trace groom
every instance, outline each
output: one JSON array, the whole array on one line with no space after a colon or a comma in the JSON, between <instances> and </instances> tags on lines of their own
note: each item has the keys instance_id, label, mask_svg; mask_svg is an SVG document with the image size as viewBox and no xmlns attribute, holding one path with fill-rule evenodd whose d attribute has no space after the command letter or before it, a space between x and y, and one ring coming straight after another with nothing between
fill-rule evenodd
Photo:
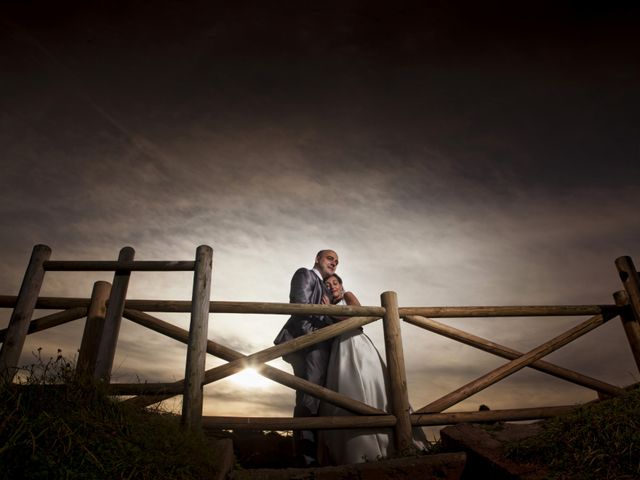
<instances>
[{"instance_id":1,"label":"groom","mask_svg":"<svg viewBox=\"0 0 640 480\"><path fill-rule=\"evenodd\" d=\"M291 281L290 296L290 303L311 304L330 304L329 293L324 284L324 280L334 273L338 264L338 256L334 250L321 250L316 256L313 269L301 268L296 271ZM283 356L284 360L291 364L295 375L318 385L324 386L331 345L331 341L325 341L287 355ZM276 345L309 333L331 324L332 320L329 316L321 315L293 315L288 320L274 340ZM303 465L310 465L316 463L316 444L315 431L294 431L294 446L296 455ZM298 417L317 416L320 400L313 396L301 391L296 391L296 401L293 416Z\"/></svg>"}]
</instances>

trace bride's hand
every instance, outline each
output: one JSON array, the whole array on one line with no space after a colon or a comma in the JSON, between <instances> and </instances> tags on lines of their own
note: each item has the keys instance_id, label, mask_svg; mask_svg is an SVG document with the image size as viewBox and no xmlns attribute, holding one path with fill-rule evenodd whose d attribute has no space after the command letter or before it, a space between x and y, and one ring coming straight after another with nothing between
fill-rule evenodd
<instances>
[{"instance_id":1,"label":"bride's hand","mask_svg":"<svg viewBox=\"0 0 640 480\"><path fill-rule=\"evenodd\" d=\"M325 294L323 294L321 302L321 304L325 305L329 305L330 304L330 300L328 296Z\"/></svg>"}]
</instances>

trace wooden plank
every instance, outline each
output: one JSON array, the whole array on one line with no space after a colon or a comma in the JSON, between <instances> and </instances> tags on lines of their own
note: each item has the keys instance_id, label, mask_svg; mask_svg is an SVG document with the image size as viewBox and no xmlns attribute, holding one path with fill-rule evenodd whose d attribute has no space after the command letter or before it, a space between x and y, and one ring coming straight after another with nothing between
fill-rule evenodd
<instances>
[{"instance_id":1,"label":"wooden plank","mask_svg":"<svg viewBox=\"0 0 640 480\"><path fill-rule=\"evenodd\" d=\"M638 369L640 372L640 323L636 320L630 305L628 295L626 291L618 291L614 293L614 298L618 306L622 307L626 307L624 312L620 314L621 321L631 349L631 351Z\"/></svg>"},{"instance_id":2,"label":"wooden plank","mask_svg":"<svg viewBox=\"0 0 640 480\"><path fill-rule=\"evenodd\" d=\"M82 307L87 309L90 303L90 298L51 297L38 297L35 307L36 309L51 310L63 310ZM0 308L15 308L18 296L0 295Z\"/></svg>"},{"instance_id":3,"label":"wooden plank","mask_svg":"<svg viewBox=\"0 0 640 480\"><path fill-rule=\"evenodd\" d=\"M36 245L33 249L19 292L15 307L12 313L2 346L0 350L0 380L11 383L17 371L18 363L24 344L40 290L44 279L44 272L43 264L51 256L51 248L45 245Z\"/></svg>"},{"instance_id":4,"label":"wooden plank","mask_svg":"<svg viewBox=\"0 0 640 480\"><path fill-rule=\"evenodd\" d=\"M455 307L403 307L399 308L399 313L401 317L413 315L435 318L458 318L481 317L521 317L550 316L580 316L604 314L618 314L619 308L614 305L566 305L564 306L477 306Z\"/></svg>"},{"instance_id":5,"label":"wooden plank","mask_svg":"<svg viewBox=\"0 0 640 480\"><path fill-rule=\"evenodd\" d=\"M91 303L88 309L86 322L76 365L76 374L79 376L86 376L89 378L94 378L97 358L99 347L103 333L107 309L107 302L110 295L111 287L111 283L104 281L98 281L94 283L91 298Z\"/></svg>"},{"instance_id":6,"label":"wooden plank","mask_svg":"<svg viewBox=\"0 0 640 480\"><path fill-rule=\"evenodd\" d=\"M533 408L462 412L415 414L411 414L411 421L413 426L432 426L449 425L463 423L472 423L522 421L549 418L569 413L579 407L579 405L568 405L566 406L540 407Z\"/></svg>"},{"instance_id":7,"label":"wooden plank","mask_svg":"<svg viewBox=\"0 0 640 480\"><path fill-rule=\"evenodd\" d=\"M395 417L388 415L386 416L362 416L356 417L350 416L328 417L299 417L295 418L283 417L203 417L203 427L214 429L253 430L276 430L281 431L306 429L383 428L393 427L396 423ZM479 423L505 421L522 421L549 418L569 413L580 407L579 405L544 407L487 411L417 414L411 414L411 426L439 426L463 423Z\"/></svg>"},{"instance_id":8,"label":"wooden plank","mask_svg":"<svg viewBox=\"0 0 640 480\"><path fill-rule=\"evenodd\" d=\"M203 429L262 430L302 430L354 428L387 428L395 426L395 419L391 414L382 416L345 416L295 417L215 417L207 416L202 418Z\"/></svg>"},{"instance_id":9,"label":"wooden plank","mask_svg":"<svg viewBox=\"0 0 640 480\"><path fill-rule=\"evenodd\" d=\"M640 323L640 281L638 273L630 256L621 256L616 259L615 263L621 280L627 293L630 306L636 321Z\"/></svg>"},{"instance_id":10,"label":"wooden plank","mask_svg":"<svg viewBox=\"0 0 640 480\"><path fill-rule=\"evenodd\" d=\"M381 293L381 302L386 312L383 318L383 326L388 373L390 384L388 390L391 412L397 419L394 438L396 451L402 454L410 453L415 450L412 438L409 401L404 359L399 313L396 293L391 291Z\"/></svg>"},{"instance_id":11,"label":"wooden plank","mask_svg":"<svg viewBox=\"0 0 640 480\"><path fill-rule=\"evenodd\" d=\"M44 264L45 271L137 271L194 271L194 261L46 261Z\"/></svg>"},{"instance_id":12,"label":"wooden plank","mask_svg":"<svg viewBox=\"0 0 640 480\"><path fill-rule=\"evenodd\" d=\"M209 306L209 313L218 313L263 314L306 315L317 314L339 316L374 316L381 318L384 314L384 309L380 307L297 304L285 303L210 301ZM191 301L173 300L126 300L125 308L147 312L186 313L191 312ZM91 300L87 298L53 297L40 297L35 308L44 309L66 309L80 307L88 307ZM17 296L0 295L0 307L11 308L15 306Z\"/></svg>"},{"instance_id":13,"label":"wooden plank","mask_svg":"<svg viewBox=\"0 0 640 480\"><path fill-rule=\"evenodd\" d=\"M213 251L211 247L204 245L197 247L194 274L191 317L188 341L183 399L182 420L183 425L193 430L201 429L201 421L203 405L203 383L205 367L208 331L209 306L212 276L212 263Z\"/></svg>"},{"instance_id":14,"label":"wooden plank","mask_svg":"<svg viewBox=\"0 0 640 480\"><path fill-rule=\"evenodd\" d=\"M415 315L433 318L470 318L524 316L578 316L604 314L618 315L622 309L615 305L575 305L571 306L534 306L514 307L510 306L462 307L399 307L399 316ZM304 315L313 314L325 314L339 316L376 316L380 319L384 314L384 308L373 306L349 306L293 304L289 303L210 301L209 313L279 314L287 315L296 314ZM132 299L126 301L125 308L149 312L191 312L191 302L187 300L146 300ZM86 298L40 297L36 305L37 309L65 309L83 306L88 307L90 300ZM17 296L0 295L0 308L12 308L15 304Z\"/></svg>"},{"instance_id":15,"label":"wooden plank","mask_svg":"<svg viewBox=\"0 0 640 480\"><path fill-rule=\"evenodd\" d=\"M379 318L384 314L384 310L380 307L342 306L332 305L299 304L283 303L250 302L210 301L209 306L209 313L266 314L303 315L363 316L375 316ZM128 300L125 308L149 312L189 312L191 302L185 301L141 300Z\"/></svg>"},{"instance_id":16,"label":"wooden plank","mask_svg":"<svg viewBox=\"0 0 640 480\"><path fill-rule=\"evenodd\" d=\"M224 365L216 367L205 372L205 385L229 376L246 368L253 368L255 365L265 363L271 360L329 339L372 322L376 320L376 317L354 317L320 329L313 332L261 351L232 361Z\"/></svg>"},{"instance_id":17,"label":"wooden plank","mask_svg":"<svg viewBox=\"0 0 640 480\"><path fill-rule=\"evenodd\" d=\"M388 413L357 401L349 398L334 391L307 381L268 365L263 364L252 367L267 378L296 390L301 390L357 414L378 415ZM183 343L187 343L188 335L187 331L142 312L125 309L124 317L145 327L167 336ZM247 357L232 349L208 340L207 345L207 353L228 361ZM127 400L138 406L147 406L170 398L171 395ZM111 387L119 389L111 391L115 394L129 394L112 385ZM140 394L139 390L132 390L136 394Z\"/></svg>"},{"instance_id":18,"label":"wooden plank","mask_svg":"<svg viewBox=\"0 0 640 480\"><path fill-rule=\"evenodd\" d=\"M108 383L110 379L118 338L130 275L130 271L116 271L114 275L107 308L102 334L98 348L94 373L94 379ZM135 255L134 249L130 247L123 247L119 254L118 261L126 262L132 261Z\"/></svg>"},{"instance_id":19,"label":"wooden plank","mask_svg":"<svg viewBox=\"0 0 640 480\"><path fill-rule=\"evenodd\" d=\"M436 321L431 319L419 316L405 316L404 320L414 325L493 354L512 360L522 356L522 352L509 348ZM597 391L612 396L617 396L624 393L624 389L578 373L542 360L538 360L528 366L532 368L549 374L568 381Z\"/></svg>"},{"instance_id":20,"label":"wooden plank","mask_svg":"<svg viewBox=\"0 0 640 480\"><path fill-rule=\"evenodd\" d=\"M510 375L556 350L603 324L611 318L597 315L567 331L516 359L490 372L418 410L416 413L438 413L452 406Z\"/></svg>"},{"instance_id":21,"label":"wooden plank","mask_svg":"<svg viewBox=\"0 0 640 480\"><path fill-rule=\"evenodd\" d=\"M76 320L87 316L87 309L80 307L59 312L35 319L30 322L27 333L30 334L35 333ZM5 337L8 329L0 330L0 342L4 342Z\"/></svg>"}]
</instances>

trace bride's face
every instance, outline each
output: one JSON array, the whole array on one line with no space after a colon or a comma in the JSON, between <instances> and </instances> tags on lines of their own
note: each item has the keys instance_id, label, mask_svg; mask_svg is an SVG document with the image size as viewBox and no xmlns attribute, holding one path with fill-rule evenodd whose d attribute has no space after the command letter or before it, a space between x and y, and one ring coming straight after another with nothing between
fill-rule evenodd
<instances>
[{"instance_id":1,"label":"bride's face","mask_svg":"<svg viewBox=\"0 0 640 480\"><path fill-rule=\"evenodd\" d=\"M344 291L342 286L339 282L337 278L331 275L325 282L325 284L330 291L332 295L332 302L335 303L341 300L344 295Z\"/></svg>"}]
</instances>

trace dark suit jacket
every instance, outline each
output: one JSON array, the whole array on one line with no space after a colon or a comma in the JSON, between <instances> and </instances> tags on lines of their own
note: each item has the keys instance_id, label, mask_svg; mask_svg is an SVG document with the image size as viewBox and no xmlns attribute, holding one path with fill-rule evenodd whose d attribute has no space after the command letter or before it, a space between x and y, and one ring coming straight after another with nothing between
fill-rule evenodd
<instances>
[{"instance_id":1,"label":"dark suit jacket","mask_svg":"<svg viewBox=\"0 0 640 480\"><path fill-rule=\"evenodd\" d=\"M322 295L327 293L324 284L317 274L312 270L305 268L300 268L295 273L291 281L290 296L290 303L311 304L321 304ZM275 344L279 344L305 334L310 333L333 323L330 317L322 315L295 315L290 317L279 333L274 341Z\"/></svg>"}]
</instances>

